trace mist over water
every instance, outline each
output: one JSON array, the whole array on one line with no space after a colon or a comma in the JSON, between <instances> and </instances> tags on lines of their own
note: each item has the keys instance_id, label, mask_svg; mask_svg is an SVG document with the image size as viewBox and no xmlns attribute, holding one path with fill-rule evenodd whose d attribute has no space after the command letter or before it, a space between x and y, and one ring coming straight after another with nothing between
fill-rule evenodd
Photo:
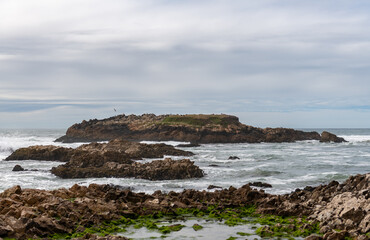
<instances>
[{"instance_id":1,"label":"mist over water","mask_svg":"<svg viewBox=\"0 0 370 240\"><path fill-rule=\"evenodd\" d=\"M70 187L75 183L86 185L93 183L103 184L108 183L129 187L135 191L151 193L158 189L164 191L181 191L189 188L193 189L204 190L211 184L225 188L230 186L239 187L250 182L260 181L270 183L273 187L265 191L279 194L291 192L297 188L303 188L309 185L314 186L327 183L333 180L344 181L348 176L363 173L370 172L370 129L325 129L347 139L348 143L321 143L317 141L304 141L293 143L225 144L205 144L200 147L182 149L194 152L195 156L189 158L205 172L206 176L201 179L154 181L127 178L75 179L60 179L49 172L50 168L64 163L41 161L3 161L11 152L19 148L34 145L56 145L68 147L77 147L83 143L64 144L52 142L64 134L64 130L21 130L0 130L0 192L15 185L19 185L24 188L54 189L64 187ZM16 163L27 169L36 171L11 172ZM241 159L229 160L229 156L236 156ZM307 131L315 130L321 133L322 129L303 129ZM172 145L177 145L177 142L166 142ZM171 157L175 159L180 159L183 157ZM148 159L144 161L152 161Z\"/></svg>"}]
</instances>

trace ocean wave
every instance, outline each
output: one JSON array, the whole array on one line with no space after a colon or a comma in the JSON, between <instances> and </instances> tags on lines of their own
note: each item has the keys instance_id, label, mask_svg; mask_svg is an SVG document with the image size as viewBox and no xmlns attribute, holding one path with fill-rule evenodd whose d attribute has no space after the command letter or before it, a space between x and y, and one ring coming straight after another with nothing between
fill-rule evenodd
<instances>
[{"instance_id":1,"label":"ocean wave","mask_svg":"<svg viewBox=\"0 0 370 240\"><path fill-rule=\"evenodd\" d=\"M370 135L342 135L338 136L341 137L345 139L346 141L351 142L369 142L370 144Z\"/></svg>"}]
</instances>

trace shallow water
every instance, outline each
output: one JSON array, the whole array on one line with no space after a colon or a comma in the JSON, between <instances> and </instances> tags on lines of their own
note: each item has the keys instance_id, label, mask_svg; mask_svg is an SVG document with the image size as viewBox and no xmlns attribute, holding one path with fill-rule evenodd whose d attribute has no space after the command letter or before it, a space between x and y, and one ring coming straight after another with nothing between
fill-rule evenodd
<instances>
[{"instance_id":1,"label":"shallow water","mask_svg":"<svg viewBox=\"0 0 370 240\"><path fill-rule=\"evenodd\" d=\"M196 155L189 158L205 171L206 176L202 179L155 181L122 178L118 179L110 178L96 179L92 178L86 179L61 179L52 175L49 171L52 167L63 163L57 162L35 161L2 161L15 149L32 145L59 145L67 147L77 147L83 143L64 144L52 142L64 134L64 130L17 130L0 130L0 191L15 185L19 185L24 188L53 189L63 187L69 187L76 183L86 185L93 183L110 183L127 187L131 187L134 191L151 193L159 189L163 191L181 191L189 188L203 190L212 184L225 188L231 186L239 187L250 182L260 181L272 184L273 188L265 190L272 193L287 193L298 188L303 188L308 185L316 185L328 183L332 180L343 181L349 176L354 174L370 172L370 129L328 129L344 138L350 142L337 144L331 143L321 143L317 141L304 141L293 143L228 144L205 144L200 147L182 149L194 152ZM33 169L38 171L12 172L11 170L17 163L26 169ZM229 156L239 156L239 160L228 160ZM177 142L168 142L168 143L176 146ZM177 159L182 157L173 157Z\"/></svg>"}]
</instances>

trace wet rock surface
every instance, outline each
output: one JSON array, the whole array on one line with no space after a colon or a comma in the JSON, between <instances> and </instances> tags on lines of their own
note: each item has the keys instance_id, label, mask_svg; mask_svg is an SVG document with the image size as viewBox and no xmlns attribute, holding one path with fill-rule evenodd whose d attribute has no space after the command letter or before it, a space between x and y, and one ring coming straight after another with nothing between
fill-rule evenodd
<instances>
[{"instance_id":1,"label":"wet rock surface","mask_svg":"<svg viewBox=\"0 0 370 240\"><path fill-rule=\"evenodd\" d=\"M321 140L320 134L316 132L307 132L285 128L267 128L263 129L250 126L240 123L238 118L235 116L220 114L222 115L164 115L144 114L140 116L122 114L110 118L99 120L95 119L87 121L83 121L68 128L66 135L56 140L60 142L76 142L83 141L87 142L94 141L110 140L121 137L131 141L151 140L154 141L182 141L194 143L241 143L245 142L249 143L272 142L291 142L303 140Z\"/></svg>"},{"instance_id":2,"label":"wet rock surface","mask_svg":"<svg viewBox=\"0 0 370 240\"><path fill-rule=\"evenodd\" d=\"M55 233L72 233L78 225L81 228L99 225L106 221L117 220L122 216L145 215L160 211L167 213L173 212L177 208L192 208L205 209L209 206L218 205L219 208L236 207L255 204L259 213L276 214L282 216L306 216L310 219L320 222L322 236L311 236L306 239L343 239L349 237L360 239L368 239L365 234L369 232L370 200L369 191L370 173L351 177L345 182L341 184L334 182L316 187L308 187L302 190L297 189L294 193L283 195L274 195L268 194L261 190L254 189L247 185L237 189L233 187L212 192L191 190L185 190L179 193L175 192L164 193L157 191L152 194L136 193L118 186L92 184L88 187L75 185L68 189L60 189L51 191L31 189L26 189L16 186L6 190L0 194L0 237L6 237L22 239L41 237L47 237Z\"/></svg>"}]
</instances>

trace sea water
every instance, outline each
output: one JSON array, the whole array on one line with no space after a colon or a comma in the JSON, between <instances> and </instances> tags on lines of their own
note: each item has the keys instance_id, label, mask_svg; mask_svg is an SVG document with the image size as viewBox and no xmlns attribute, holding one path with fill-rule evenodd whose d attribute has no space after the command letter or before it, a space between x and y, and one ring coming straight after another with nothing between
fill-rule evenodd
<instances>
[{"instance_id":1,"label":"sea water","mask_svg":"<svg viewBox=\"0 0 370 240\"><path fill-rule=\"evenodd\" d=\"M271 184L272 188L266 190L267 192L277 194L289 193L297 188L303 188L308 185L315 186L328 183L333 180L341 182L352 175L370 172L370 129L325 129L347 139L347 143L321 143L317 141L301 141L293 143L262 143L250 144L246 143L230 144L204 144L199 147L183 148L196 154L189 158L205 172L205 177L199 179L154 181L129 178L99 178L77 179L62 179L50 173L49 169L64 163L52 161L3 161L13 151L19 148L34 145L55 145L75 148L84 143L75 143L71 144L55 143L54 140L64 134L64 130L56 130L19 129L15 130L0 130L0 192L15 185L19 185L24 188L54 189L64 187L69 188L75 183L85 185L93 183L103 184L107 183L129 187L136 192L152 193L156 190L169 191L181 191L185 189L205 190L210 184L225 188L232 186L239 187L250 182L262 181ZM33 171L13 172L13 168L17 163L24 168ZM240 159L229 160L229 156L236 156ZM320 132L324 129L303 129L307 131L315 130ZM166 142L176 146L179 142ZM171 157L178 160L184 157ZM152 159L144 159L143 163Z\"/></svg>"},{"instance_id":2,"label":"sea water","mask_svg":"<svg viewBox=\"0 0 370 240\"><path fill-rule=\"evenodd\" d=\"M130 187L133 191L151 193L156 190L169 191L181 191L185 189L205 190L210 184L225 188L230 186L239 187L250 182L262 181L271 184L272 188L265 189L268 193L284 194L309 185L314 186L328 183L333 180L341 182L352 175L370 172L370 129L302 129L306 131L320 131L327 130L344 138L349 142L341 143L321 143L317 141L301 141L293 143L262 143L250 144L246 143L232 144L204 144L199 147L181 149L191 151L196 154L189 158L205 172L205 177L198 179L157 181L128 178L99 178L77 179L62 179L50 173L50 169L64 163L52 161L37 161L33 160L21 161L4 161L13 151L19 148L34 145L55 145L75 148L84 143L75 143L71 144L55 143L54 140L64 134L64 130L14 129L16 130L0 130L0 192L15 185L19 185L23 188L54 189L70 187L74 184L88 185L92 183L120 185L124 187ZM229 227L220 222L197 219L192 219L185 221L168 223L164 222L163 225L179 223L186 226L180 231L167 234L165 239L227 239L231 237L239 239L247 239L236 233L241 232L252 234L248 239L261 239L254 232L258 226L251 224ZM123 235L133 239L149 239L153 237L161 238L161 233L152 230L129 228ZM18 164L24 168L32 171L12 172L13 167ZM201 225L205 228L198 232L192 229L192 225L196 223ZM229 160L229 156L236 156L240 159ZM176 146L180 142L164 142ZM184 157L171 157L178 160ZM144 163L153 159L144 159Z\"/></svg>"}]
</instances>

